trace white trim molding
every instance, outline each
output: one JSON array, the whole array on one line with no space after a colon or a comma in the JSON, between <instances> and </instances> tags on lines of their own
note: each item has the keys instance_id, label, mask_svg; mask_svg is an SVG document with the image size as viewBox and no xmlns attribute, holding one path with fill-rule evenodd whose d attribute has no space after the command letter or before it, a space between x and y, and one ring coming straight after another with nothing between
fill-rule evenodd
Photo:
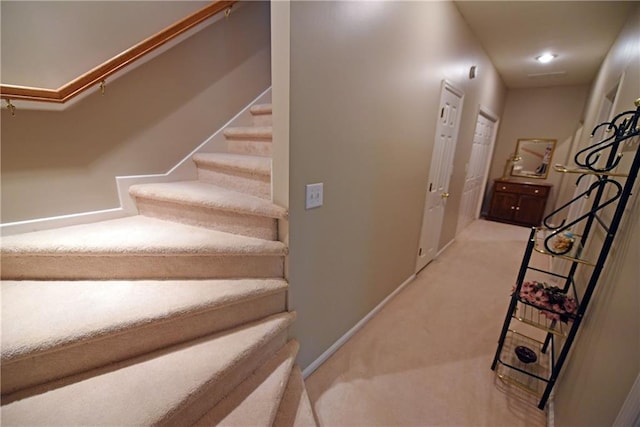
<instances>
[{"instance_id":1,"label":"white trim molding","mask_svg":"<svg viewBox=\"0 0 640 427\"><path fill-rule=\"evenodd\" d=\"M638 374L634 383L613 424L613 427L636 427L640 426L640 374Z\"/></svg>"},{"instance_id":2,"label":"white trim molding","mask_svg":"<svg viewBox=\"0 0 640 427\"><path fill-rule=\"evenodd\" d=\"M447 249L456 241L455 237L446 244L439 250L434 258L435 259L438 257Z\"/></svg>"},{"instance_id":3,"label":"white trim molding","mask_svg":"<svg viewBox=\"0 0 640 427\"><path fill-rule=\"evenodd\" d=\"M122 207L117 208L95 211L77 213L65 215L50 217L0 224L0 232L2 236L6 236L62 227L108 220L120 218L128 216Z\"/></svg>"},{"instance_id":4,"label":"white trim molding","mask_svg":"<svg viewBox=\"0 0 640 427\"><path fill-rule=\"evenodd\" d=\"M554 427L555 425L555 413L554 400L553 391L552 394L549 399L547 403L547 423L546 427Z\"/></svg>"},{"instance_id":5,"label":"white trim molding","mask_svg":"<svg viewBox=\"0 0 640 427\"><path fill-rule=\"evenodd\" d=\"M166 182L193 179L197 179L197 171L195 165L190 160L194 153L222 151L226 151L225 139L222 131L229 126L240 126L249 124L251 120L250 107L256 104L271 102L271 87L268 87L242 110L209 137L168 171L162 174L137 175L129 176L115 176L120 206L115 208L102 210L69 214L0 224L0 234L5 236L95 222L109 220L138 214L135 202L129 195L129 187L136 184Z\"/></svg>"},{"instance_id":6,"label":"white trim molding","mask_svg":"<svg viewBox=\"0 0 640 427\"><path fill-rule=\"evenodd\" d=\"M341 347L352 337L370 320L394 297L411 282L415 279L416 274L413 274L408 278L366 315L355 325L341 337L336 341L323 353L303 370L303 377L305 379L317 369L326 361Z\"/></svg>"},{"instance_id":7,"label":"white trim molding","mask_svg":"<svg viewBox=\"0 0 640 427\"><path fill-rule=\"evenodd\" d=\"M157 174L122 176L116 177L116 182L120 205L129 215L133 215L137 213L135 201L129 196L129 187L138 184L166 182L188 180L193 180L197 179L197 172L195 164L191 160L193 155L200 152L222 152L226 151L226 142L223 132L227 127L248 125L251 120L250 107L257 104L270 102L271 87L269 87L252 101L242 110L232 118L197 147L188 154L166 173Z\"/></svg>"},{"instance_id":8,"label":"white trim molding","mask_svg":"<svg viewBox=\"0 0 640 427\"><path fill-rule=\"evenodd\" d=\"M474 212L474 219L479 219L482 215L482 208L488 187L489 175L491 167L491 162L493 158L500 124L500 117L487 107L479 103L477 116L482 115L494 123L493 136L492 134L488 158L488 163L486 163L481 186L482 192L480 196Z\"/></svg>"}]
</instances>

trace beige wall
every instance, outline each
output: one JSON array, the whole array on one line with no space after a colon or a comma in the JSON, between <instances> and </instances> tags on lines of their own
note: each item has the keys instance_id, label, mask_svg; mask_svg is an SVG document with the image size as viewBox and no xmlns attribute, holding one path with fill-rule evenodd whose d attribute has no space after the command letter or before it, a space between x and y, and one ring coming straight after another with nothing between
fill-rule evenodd
<instances>
[{"instance_id":1,"label":"beige wall","mask_svg":"<svg viewBox=\"0 0 640 427\"><path fill-rule=\"evenodd\" d=\"M500 79L452 2L322 2L291 2L290 153L290 304L299 314L292 333L301 341L300 364L306 367L326 350L414 272L426 188L442 79L447 79L465 92L463 120L452 186L460 193L464 162L468 161L475 117L480 103L497 113L501 114L504 89ZM304 210L305 184L324 182L324 207ZM452 239L457 219L457 207L448 206L443 240ZM469 66L478 64L479 78L468 80Z\"/></svg>"},{"instance_id":2,"label":"beige wall","mask_svg":"<svg viewBox=\"0 0 640 427\"><path fill-rule=\"evenodd\" d=\"M640 371L640 289L637 284L640 273L640 203L636 195L635 202L629 208L618 234L608 262L583 322L582 327L565 369L556 387L555 408L555 425L560 426L611 426ZM596 119L601 102L608 91L623 76L616 112L635 109L632 102L640 96L640 7L636 6L635 11L607 56L600 70L587 104L585 120L585 134L582 139L582 147L587 143L589 131L596 125ZM629 163L630 155L622 160ZM636 182L636 194L640 184Z\"/></svg>"},{"instance_id":3,"label":"beige wall","mask_svg":"<svg viewBox=\"0 0 640 427\"><path fill-rule=\"evenodd\" d=\"M270 85L270 51L269 6L267 2L249 2L234 12L229 19L219 21L108 85L105 97L96 92L62 112L18 110L14 118L4 108L1 113L2 151L2 219L4 223L37 218L112 208L119 206L114 176L165 172L236 114Z\"/></svg>"},{"instance_id":4,"label":"beige wall","mask_svg":"<svg viewBox=\"0 0 640 427\"><path fill-rule=\"evenodd\" d=\"M574 134L583 116L583 111L589 89L588 85L541 88L510 89L507 94L504 112L494 151L485 198L485 205L482 212L487 212L491 193L493 180L502 176L504 171L505 161L514 153L518 138L545 138L557 140L556 148L552 159L551 164L566 163ZM528 180L534 182L544 182L554 185L547 204L547 212L553 211L562 175L551 170L545 180L536 179ZM512 178L519 181L528 181L522 178Z\"/></svg>"},{"instance_id":5,"label":"beige wall","mask_svg":"<svg viewBox=\"0 0 640 427\"><path fill-rule=\"evenodd\" d=\"M1 1L2 83L50 88L55 89L68 82L159 31L208 4L203 1L116 1Z\"/></svg>"}]
</instances>

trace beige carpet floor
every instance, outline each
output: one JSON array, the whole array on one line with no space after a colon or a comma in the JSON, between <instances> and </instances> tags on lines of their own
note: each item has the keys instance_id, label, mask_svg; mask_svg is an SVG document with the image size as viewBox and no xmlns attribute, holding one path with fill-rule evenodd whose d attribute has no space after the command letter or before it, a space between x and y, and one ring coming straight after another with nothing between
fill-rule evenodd
<instances>
[{"instance_id":1,"label":"beige carpet floor","mask_svg":"<svg viewBox=\"0 0 640 427\"><path fill-rule=\"evenodd\" d=\"M527 228L480 220L473 223L434 261L418 274L417 278L392 300L348 342L306 380L308 392L321 426L545 426L546 413L537 409L535 398L498 380L490 368L509 300L511 288L515 281L529 232Z\"/></svg>"}]
</instances>

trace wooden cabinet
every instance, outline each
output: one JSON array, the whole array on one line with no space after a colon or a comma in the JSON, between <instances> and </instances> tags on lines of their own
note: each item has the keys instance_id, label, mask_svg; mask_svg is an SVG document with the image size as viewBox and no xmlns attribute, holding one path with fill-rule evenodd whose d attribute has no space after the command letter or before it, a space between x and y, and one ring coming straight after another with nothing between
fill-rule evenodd
<instances>
[{"instance_id":1,"label":"wooden cabinet","mask_svg":"<svg viewBox=\"0 0 640 427\"><path fill-rule=\"evenodd\" d=\"M552 186L548 184L536 184L528 182L521 182L502 180L496 180L494 183L494 188L488 215L488 219L498 221L530 226L536 226L540 225L543 217L549 192Z\"/></svg>"}]
</instances>

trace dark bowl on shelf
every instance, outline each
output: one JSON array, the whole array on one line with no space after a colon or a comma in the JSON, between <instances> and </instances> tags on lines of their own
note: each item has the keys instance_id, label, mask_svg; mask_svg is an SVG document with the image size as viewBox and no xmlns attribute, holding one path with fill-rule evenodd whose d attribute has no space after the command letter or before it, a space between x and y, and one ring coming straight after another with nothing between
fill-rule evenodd
<instances>
[{"instance_id":1,"label":"dark bowl on shelf","mask_svg":"<svg viewBox=\"0 0 640 427\"><path fill-rule=\"evenodd\" d=\"M534 351L527 347L523 346L517 346L515 349L515 353L518 358L521 362L526 363L526 364L535 362L537 359L537 357Z\"/></svg>"}]
</instances>

